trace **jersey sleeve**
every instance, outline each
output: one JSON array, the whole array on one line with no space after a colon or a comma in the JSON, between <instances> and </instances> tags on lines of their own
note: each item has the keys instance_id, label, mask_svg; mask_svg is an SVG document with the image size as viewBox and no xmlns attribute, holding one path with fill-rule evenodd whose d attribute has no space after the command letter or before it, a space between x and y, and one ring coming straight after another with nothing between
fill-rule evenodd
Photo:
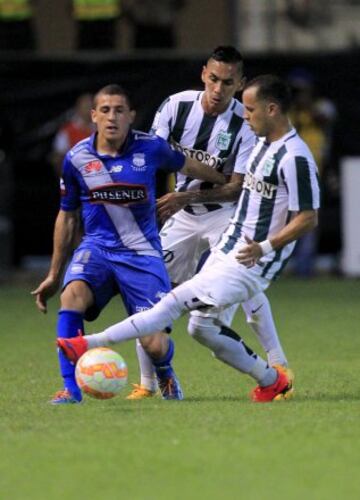
<instances>
[{"instance_id":1,"label":"jersey sleeve","mask_svg":"<svg viewBox=\"0 0 360 500\"><path fill-rule=\"evenodd\" d=\"M165 171L170 172L174 172L178 171L182 169L185 163L186 158L185 154L179 151L175 150L173 146L169 145L166 140L159 137L157 138L158 146L158 153L159 157L158 168Z\"/></svg>"},{"instance_id":2,"label":"jersey sleeve","mask_svg":"<svg viewBox=\"0 0 360 500\"><path fill-rule=\"evenodd\" d=\"M160 106L157 111L154 117L150 132L155 134L160 137L166 140L169 138L172 124L172 106L171 99L167 98Z\"/></svg>"},{"instance_id":3,"label":"jersey sleeve","mask_svg":"<svg viewBox=\"0 0 360 500\"><path fill-rule=\"evenodd\" d=\"M294 211L315 210L319 208L320 204L320 192L318 176L316 165L313 159L305 156L293 156L287 155L284 159L281 169L282 175L288 191L289 201L289 210Z\"/></svg>"},{"instance_id":4,"label":"jersey sleeve","mask_svg":"<svg viewBox=\"0 0 360 500\"><path fill-rule=\"evenodd\" d=\"M79 185L75 175L75 170L67 154L63 162L62 177L60 183L60 192L61 196L60 203L60 208L65 211L72 211L77 209L80 205L80 194Z\"/></svg>"},{"instance_id":5,"label":"jersey sleeve","mask_svg":"<svg viewBox=\"0 0 360 500\"><path fill-rule=\"evenodd\" d=\"M234 153L235 157L234 172L241 174L246 174L246 165L249 157L255 145L256 141L256 137L255 135L246 122L244 122L241 129L241 133L238 140L235 145L235 149Z\"/></svg>"}]
</instances>

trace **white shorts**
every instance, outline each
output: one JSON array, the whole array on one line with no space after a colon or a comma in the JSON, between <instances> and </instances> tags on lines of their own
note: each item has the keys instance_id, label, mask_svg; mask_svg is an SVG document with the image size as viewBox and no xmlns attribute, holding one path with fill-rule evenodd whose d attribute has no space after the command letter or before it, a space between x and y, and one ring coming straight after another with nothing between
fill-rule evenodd
<instances>
[{"instance_id":1,"label":"white shorts","mask_svg":"<svg viewBox=\"0 0 360 500\"><path fill-rule=\"evenodd\" d=\"M199 260L204 251L215 245L224 231L227 227L234 210L233 206L222 208L203 215L197 216L192 215L182 210L178 212L165 223L160 233L161 241L164 253L165 263L172 283L180 284L189 279L195 274Z\"/></svg>"},{"instance_id":2,"label":"white shorts","mask_svg":"<svg viewBox=\"0 0 360 500\"><path fill-rule=\"evenodd\" d=\"M215 248L210 255L201 271L190 280L181 286L191 291L191 296L210 306L208 311L201 310L200 315L217 316L234 304L241 302L241 303L262 292L269 286L270 281L260 276L264 268L257 264L250 268L238 263L235 258L236 253L233 251L228 254L224 254L221 250ZM174 292L176 295L176 288Z\"/></svg>"}]
</instances>

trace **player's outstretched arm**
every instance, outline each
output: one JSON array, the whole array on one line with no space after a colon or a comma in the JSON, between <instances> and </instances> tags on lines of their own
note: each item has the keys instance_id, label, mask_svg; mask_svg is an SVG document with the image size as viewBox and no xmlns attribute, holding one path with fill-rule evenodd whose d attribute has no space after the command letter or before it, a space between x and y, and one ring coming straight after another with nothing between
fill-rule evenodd
<instances>
[{"instance_id":1,"label":"player's outstretched arm","mask_svg":"<svg viewBox=\"0 0 360 500\"><path fill-rule=\"evenodd\" d=\"M57 291L59 287L62 274L68 257L72 249L72 244L77 226L77 212L73 211L66 211L60 210L55 223L53 253L50 268L47 276L31 294L36 297L36 305L41 312L47 313L47 300L53 296Z\"/></svg>"},{"instance_id":2,"label":"player's outstretched arm","mask_svg":"<svg viewBox=\"0 0 360 500\"><path fill-rule=\"evenodd\" d=\"M157 200L158 215L161 221L164 222L175 213L189 204L194 203L216 203L237 201L241 192L244 175L240 174L234 172L229 181L225 184L210 189L191 191L168 193Z\"/></svg>"},{"instance_id":3,"label":"player's outstretched arm","mask_svg":"<svg viewBox=\"0 0 360 500\"><path fill-rule=\"evenodd\" d=\"M195 179L199 179L205 181L215 184L219 184L221 185L226 184L227 180L225 175L212 168L211 168L196 160L188 157L186 157L185 163L183 167L180 172L187 176Z\"/></svg>"}]
</instances>

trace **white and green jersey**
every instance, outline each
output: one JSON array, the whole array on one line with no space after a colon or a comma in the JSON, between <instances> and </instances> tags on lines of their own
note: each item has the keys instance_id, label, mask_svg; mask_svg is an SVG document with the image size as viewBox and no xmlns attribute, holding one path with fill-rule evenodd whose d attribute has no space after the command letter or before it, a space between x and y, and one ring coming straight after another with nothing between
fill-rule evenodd
<instances>
[{"instance_id":1,"label":"white and green jersey","mask_svg":"<svg viewBox=\"0 0 360 500\"><path fill-rule=\"evenodd\" d=\"M204 91L187 90L170 96L160 106L155 116L152 126L152 132L172 143L190 157L197 159L210 167L230 174L235 172L244 174L246 162L255 144L255 136L243 117L244 107L237 99L233 98L224 112L217 116L210 116L205 114L201 102ZM176 191L182 191L208 189L213 188L212 184L188 177L177 172ZM185 210L194 215L201 215L231 205L231 203L200 203L187 206Z\"/></svg>"},{"instance_id":2,"label":"white and green jersey","mask_svg":"<svg viewBox=\"0 0 360 500\"><path fill-rule=\"evenodd\" d=\"M270 238L277 233L289 222L292 212L298 212L318 209L320 204L320 195L317 168L310 150L293 128L279 140L267 144L264 138L259 139L248 160L242 192L237 207L228 227L217 246L224 253L235 251L245 242L245 235L257 243ZM294 248L296 242L292 242L281 249L272 252L261 258L259 263L263 266L263 276L269 279L275 279L284 267Z\"/></svg>"}]
</instances>

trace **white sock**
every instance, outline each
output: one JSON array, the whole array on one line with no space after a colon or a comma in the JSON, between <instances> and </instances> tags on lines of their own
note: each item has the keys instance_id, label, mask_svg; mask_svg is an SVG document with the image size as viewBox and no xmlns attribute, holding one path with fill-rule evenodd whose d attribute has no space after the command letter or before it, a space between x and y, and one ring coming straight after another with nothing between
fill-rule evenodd
<instances>
[{"instance_id":1,"label":"white sock","mask_svg":"<svg viewBox=\"0 0 360 500\"><path fill-rule=\"evenodd\" d=\"M158 385L155 370L151 359L142 346L139 339L136 339L136 347L137 357L139 362L140 374L140 384L147 389L154 392L158 389Z\"/></svg>"},{"instance_id":2,"label":"white sock","mask_svg":"<svg viewBox=\"0 0 360 500\"><path fill-rule=\"evenodd\" d=\"M273 318L269 301L264 293L259 293L247 301L241 304L246 314L247 321L251 326L255 333L260 343L267 354L268 362L271 365L278 364L287 366L288 362L279 340Z\"/></svg>"},{"instance_id":3,"label":"white sock","mask_svg":"<svg viewBox=\"0 0 360 500\"><path fill-rule=\"evenodd\" d=\"M148 335L163 330L167 327L172 324L172 321L178 318L186 308L178 301L173 292L170 292L152 308L135 314L116 324L109 327L102 332L84 337L88 344L89 348L105 346ZM179 290L182 286L181 284L178 288Z\"/></svg>"},{"instance_id":4,"label":"white sock","mask_svg":"<svg viewBox=\"0 0 360 500\"><path fill-rule=\"evenodd\" d=\"M277 372L273 368L269 368L267 362L262 359L250 350L236 333L227 327L221 327L214 323L214 319L206 316L191 315L188 327L189 334L200 343L211 349L215 357L239 371L246 373L255 379L261 385L270 385L277 379Z\"/></svg>"},{"instance_id":5,"label":"white sock","mask_svg":"<svg viewBox=\"0 0 360 500\"><path fill-rule=\"evenodd\" d=\"M261 358L257 357L255 361L249 374L251 376L258 381L259 385L264 387L273 384L276 380L278 375L276 370L270 366Z\"/></svg>"}]
</instances>

